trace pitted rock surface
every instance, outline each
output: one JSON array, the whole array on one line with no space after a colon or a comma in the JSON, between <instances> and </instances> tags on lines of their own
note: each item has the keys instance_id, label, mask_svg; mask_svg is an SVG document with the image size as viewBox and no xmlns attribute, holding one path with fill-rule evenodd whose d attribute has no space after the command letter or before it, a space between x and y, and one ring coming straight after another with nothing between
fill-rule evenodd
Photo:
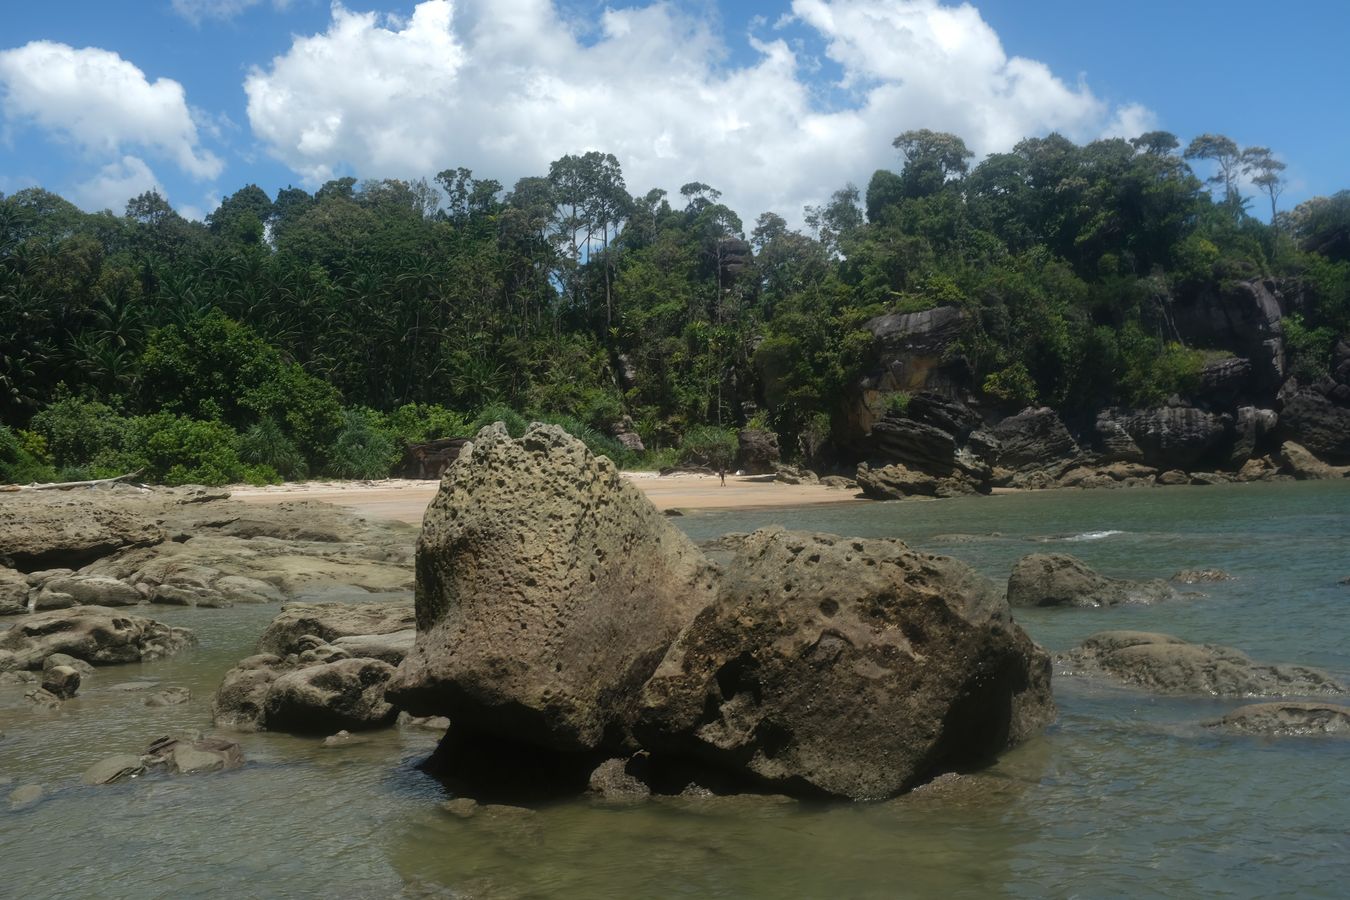
<instances>
[{"instance_id":1,"label":"pitted rock surface","mask_svg":"<svg viewBox=\"0 0 1350 900\"><path fill-rule=\"evenodd\" d=\"M389 699L414 715L448 715L459 730L479 731L557 751L588 751L627 745L626 731L636 713L640 690L680 631L714 596L715 567L605 457L593 457L582 443L555 426L535 425L516 440L499 424L484 428L447 471L427 512L417 550L416 645L388 687Z\"/></svg>"},{"instance_id":2,"label":"pitted rock surface","mask_svg":"<svg viewBox=\"0 0 1350 900\"><path fill-rule=\"evenodd\" d=\"M913 551L898 541L846 538L769 529L751 534L726 574L716 602L687 628L646 687L637 735L648 750L696 759L768 789L790 794L874 798L890 797L935 774L986 759L1036 733L1056 715L1050 688L1050 659L1011 619L1009 607L991 583L957 560Z\"/></svg>"}]
</instances>

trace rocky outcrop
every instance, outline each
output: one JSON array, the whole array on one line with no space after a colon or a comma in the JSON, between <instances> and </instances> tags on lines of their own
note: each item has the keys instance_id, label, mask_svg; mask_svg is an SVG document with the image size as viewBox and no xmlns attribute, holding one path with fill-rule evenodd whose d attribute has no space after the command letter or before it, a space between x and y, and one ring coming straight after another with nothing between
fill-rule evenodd
<instances>
[{"instance_id":1,"label":"rocky outcrop","mask_svg":"<svg viewBox=\"0 0 1350 900\"><path fill-rule=\"evenodd\" d=\"M0 669L39 669L47 657L56 653L63 653L95 665L136 662L169 656L196 642L191 631L105 607L83 606L65 610L33 614L18 621L7 631L0 633Z\"/></svg>"},{"instance_id":2,"label":"rocky outcrop","mask_svg":"<svg viewBox=\"0 0 1350 900\"><path fill-rule=\"evenodd\" d=\"M1101 673L1126 683L1164 694L1193 694L1233 697L1256 696L1301 696L1345 693L1347 688L1327 673L1310 667L1256 663L1237 650L1220 646L1192 644L1171 635L1128 631L1110 631L1094 634L1064 659L1073 668L1090 673Z\"/></svg>"},{"instance_id":3,"label":"rocky outcrop","mask_svg":"<svg viewBox=\"0 0 1350 900\"><path fill-rule=\"evenodd\" d=\"M1230 409L1242 400L1254 396L1254 369L1250 360L1237 356L1220 356L1205 361L1199 374L1198 384L1189 396L1192 401L1209 409Z\"/></svg>"},{"instance_id":4,"label":"rocky outcrop","mask_svg":"<svg viewBox=\"0 0 1350 900\"><path fill-rule=\"evenodd\" d=\"M1181 338L1187 346L1229 351L1250 361L1252 368L1251 390L1264 395L1272 395L1286 379L1281 300L1275 281L1254 280L1225 286L1222 290L1178 298L1170 307L1172 318Z\"/></svg>"},{"instance_id":5,"label":"rocky outcrop","mask_svg":"<svg viewBox=\"0 0 1350 900\"><path fill-rule=\"evenodd\" d=\"M938 477L897 464L873 468L867 463L861 463L856 472L856 482L865 496L877 500L893 500L911 497L938 497L945 498L979 493L981 485L960 473L947 477Z\"/></svg>"},{"instance_id":6,"label":"rocky outcrop","mask_svg":"<svg viewBox=\"0 0 1350 900\"><path fill-rule=\"evenodd\" d=\"M124 548L158 544L168 539L168 533L150 518L135 515L100 502L102 494L79 495L66 492L35 491L8 494L0 508L0 563L24 572L61 567L75 569Z\"/></svg>"},{"instance_id":7,"label":"rocky outcrop","mask_svg":"<svg viewBox=\"0 0 1350 900\"><path fill-rule=\"evenodd\" d=\"M1058 415L1048 407L1025 410L998 423L990 430L1001 446L997 462L999 466L1013 471L1038 468L1059 460L1067 460L1080 454L1078 446Z\"/></svg>"},{"instance_id":8,"label":"rocky outcrop","mask_svg":"<svg viewBox=\"0 0 1350 900\"><path fill-rule=\"evenodd\" d=\"M1273 702L1246 705L1235 709L1218 720L1206 723L1209 728L1240 733L1273 736L1350 735L1350 707L1336 704L1301 702Z\"/></svg>"},{"instance_id":9,"label":"rocky outcrop","mask_svg":"<svg viewBox=\"0 0 1350 900\"><path fill-rule=\"evenodd\" d=\"M582 443L554 426L534 425L518 441L497 425L484 428L447 472L427 512L417 550L416 644L388 688L389 699L414 715L447 715L463 733L481 733L559 752L585 752L625 745L642 686L679 632L714 597L714 568L605 457L593 457Z\"/></svg>"},{"instance_id":10,"label":"rocky outcrop","mask_svg":"<svg viewBox=\"0 0 1350 900\"><path fill-rule=\"evenodd\" d=\"M1193 570L1189 569L1179 571L1173 574L1169 580L1173 582L1188 585L1223 582L1235 580L1233 576L1221 570L1215 569Z\"/></svg>"},{"instance_id":11,"label":"rocky outcrop","mask_svg":"<svg viewBox=\"0 0 1350 900\"><path fill-rule=\"evenodd\" d=\"M1094 439L1104 460L1142 463L1162 470L1175 469L1190 470L1202 461L1215 456L1222 449L1228 434L1228 423L1223 417L1194 408L1182 406L1142 410L1110 408L1098 413L1094 429Z\"/></svg>"},{"instance_id":12,"label":"rocky outcrop","mask_svg":"<svg viewBox=\"0 0 1350 900\"><path fill-rule=\"evenodd\" d=\"M1329 387L1323 383L1321 391L1312 386L1285 393L1283 406L1280 412L1278 434L1286 442L1295 442L1305 448L1318 458L1332 465L1350 465L1350 403L1339 403L1328 397Z\"/></svg>"},{"instance_id":13,"label":"rocky outcrop","mask_svg":"<svg viewBox=\"0 0 1350 900\"><path fill-rule=\"evenodd\" d=\"M735 464L737 470L749 475L758 475L772 473L781 457L777 434L761 429L746 428L738 432L738 448Z\"/></svg>"},{"instance_id":14,"label":"rocky outcrop","mask_svg":"<svg viewBox=\"0 0 1350 900\"><path fill-rule=\"evenodd\" d=\"M1140 582L1111 578L1098 574L1076 558L1065 554L1031 554L1020 559L1014 566L1007 586L1007 600L1012 607L1100 607L1131 603L1147 604L1171 599L1176 593L1165 581L1153 580Z\"/></svg>"},{"instance_id":15,"label":"rocky outcrop","mask_svg":"<svg viewBox=\"0 0 1350 900\"><path fill-rule=\"evenodd\" d=\"M1324 480L1337 479L1350 476L1350 466L1332 466L1319 459L1302 446L1292 441L1287 441L1281 446L1279 455L1285 469L1299 480Z\"/></svg>"},{"instance_id":16,"label":"rocky outcrop","mask_svg":"<svg viewBox=\"0 0 1350 900\"><path fill-rule=\"evenodd\" d=\"M894 499L904 496L950 496L962 493L989 492L992 472L988 457L998 451L998 441L986 432L977 431L980 421L977 415L961 402L930 392L912 396L904 413L888 413L874 424L865 444L868 468L859 470L859 483L866 495L879 499Z\"/></svg>"},{"instance_id":17,"label":"rocky outcrop","mask_svg":"<svg viewBox=\"0 0 1350 900\"><path fill-rule=\"evenodd\" d=\"M933 309L911 313L892 313L869 320L863 327L873 336L873 350L879 366L858 382L856 398L848 405L845 429L851 437L859 437L870 432L877 421L886 413L890 397L898 392L914 393L929 391L950 396L958 395L969 387L971 376L970 364L964 357L950 352L952 346L964 331L967 321L964 312L957 306L941 306Z\"/></svg>"},{"instance_id":18,"label":"rocky outcrop","mask_svg":"<svg viewBox=\"0 0 1350 900\"><path fill-rule=\"evenodd\" d=\"M1035 733L1054 717L1047 656L1012 621L1007 606L990 584L958 561L912 551L897 541L853 539L769 529L751 535L730 567L716 599L682 634L644 690L638 735L655 756L670 754L695 759L742 782L787 794L865 798L890 797L936 774L986 759Z\"/></svg>"}]
</instances>

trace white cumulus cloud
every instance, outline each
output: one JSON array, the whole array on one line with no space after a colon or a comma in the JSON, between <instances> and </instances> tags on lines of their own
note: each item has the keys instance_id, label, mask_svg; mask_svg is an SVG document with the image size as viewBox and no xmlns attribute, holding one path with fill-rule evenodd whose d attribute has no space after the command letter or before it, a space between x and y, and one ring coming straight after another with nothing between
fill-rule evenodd
<instances>
[{"instance_id":1,"label":"white cumulus cloud","mask_svg":"<svg viewBox=\"0 0 1350 900\"><path fill-rule=\"evenodd\" d=\"M112 52L97 48L77 49L61 43L38 41L0 52L0 108L11 124L32 124L74 144L92 156L121 159L130 146L167 158L195 178L215 178L223 169L222 161L201 146L197 129L189 110L182 85L164 77L151 82L137 66Z\"/></svg>"},{"instance_id":2,"label":"white cumulus cloud","mask_svg":"<svg viewBox=\"0 0 1350 900\"><path fill-rule=\"evenodd\" d=\"M1022 137L1058 130L1080 141L1152 122L1142 106L1110 107L1082 83L1067 83L1038 61L1008 55L996 33L971 5L945 6L935 0L795 0L782 24L801 28L842 74L836 89L845 100L825 109L819 104L818 62L781 34L772 40L747 36L754 58L745 65L727 65L728 47L702 20L663 3L604 12L585 41L551 0L423 0L407 20L335 6L326 32L296 37L287 52L249 74L245 84L251 128L270 153L314 184L347 170L363 177L426 175L459 164L508 183L518 176L541 173L561 154L600 150L616 154L634 193L700 179L724 191L724 199L747 218L770 208L796 220L804 203L818 202L849 179L863 184L875 168L900 165L890 141L903 130L923 127L956 132L979 154L1008 149Z\"/></svg>"},{"instance_id":3,"label":"white cumulus cloud","mask_svg":"<svg viewBox=\"0 0 1350 900\"><path fill-rule=\"evenodd\" d=\"M129 200L152 189L165 196L164 188L147 163L138 157L129 155L104 166L93 178L75 185L70 198L85 210L110 210L117 214L121 214Z\"/></svg>"}]
</instances>

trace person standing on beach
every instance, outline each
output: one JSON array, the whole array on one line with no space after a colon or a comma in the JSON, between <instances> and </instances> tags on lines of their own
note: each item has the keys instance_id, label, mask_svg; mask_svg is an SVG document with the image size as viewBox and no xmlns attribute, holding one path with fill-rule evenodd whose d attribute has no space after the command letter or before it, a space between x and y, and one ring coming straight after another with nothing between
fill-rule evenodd
<instances>
[{"instance_id":1,"label":"person standing on beach","mask_svg":"<svg viewBox=\"0 0 1350 900\"><path fill-rule=\"evenodd\" d=\"M718 472L720 480L720 485L724 487L726 482L725 478L726 474L725 466L720 466Z\"/></svg>"}]
</instances>

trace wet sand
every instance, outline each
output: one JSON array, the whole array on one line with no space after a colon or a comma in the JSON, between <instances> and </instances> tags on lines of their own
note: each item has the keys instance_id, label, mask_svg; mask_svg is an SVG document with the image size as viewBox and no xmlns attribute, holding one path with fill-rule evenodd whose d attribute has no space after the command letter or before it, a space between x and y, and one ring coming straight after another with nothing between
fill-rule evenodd
<instances>
[{"instance_id":1,"label":"wet sand","mask_svg":"<svg viewBox=\"0 0 1350 900\"><path fill-rule=\"evenodd\" d=\"M817 485L793 485L729 476L723 486L715 476L685 474L660 477L651 472L623 473L643 491L658 509L727 509L795 506L856 501L856 492ZM311 482L262 487L239 486L231 489L233 498L246 503L272 504L290 500L319 500L348 508L368 517L420 524L425 508L435 494L438 481L392 480L363 482Z\"/></svg>"}]
</instances>

